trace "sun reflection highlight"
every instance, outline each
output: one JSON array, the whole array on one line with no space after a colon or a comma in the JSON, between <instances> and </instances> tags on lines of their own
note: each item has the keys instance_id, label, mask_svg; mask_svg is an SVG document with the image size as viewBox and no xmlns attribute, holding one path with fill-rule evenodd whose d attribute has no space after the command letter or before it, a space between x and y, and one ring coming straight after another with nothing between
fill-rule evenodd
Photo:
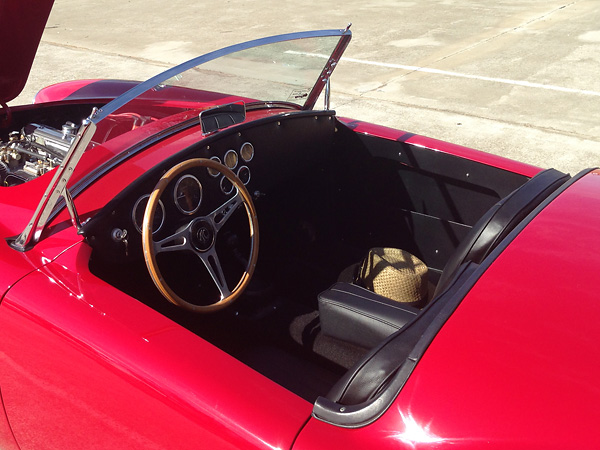
<instances>
[{"instance_id":1,"label":"sun reflection highlight","mask_svg":"<svg viewBox=\"0 0 600 450\"><path fill-rule=\"evenodd\" d=\"M430 430L431 422L425 425L419 424L409 411L407 415L399 410L400 416L401 416L404 428L403 431L397 431L392 433L389 437L400 441L412 448L416 448L420 444L435 444L444 442L446 439L435 434Z\"/></svg>"}]
</instances>

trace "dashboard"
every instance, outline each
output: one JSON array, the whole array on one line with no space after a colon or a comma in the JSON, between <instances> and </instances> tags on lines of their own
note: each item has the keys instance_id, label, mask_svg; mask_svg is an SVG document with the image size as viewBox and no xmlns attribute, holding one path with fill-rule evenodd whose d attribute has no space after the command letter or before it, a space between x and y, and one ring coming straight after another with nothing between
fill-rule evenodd
<instances>
[{"instance_id":1,"label":"dashboard","mask_svg":"<svg viewBox=\"0 0 600 450\"><path fill-rule=\"evenodd\" d=\"M142 259L141 237L144 213L150 195L162 174L177 164L192 158L205 158L219 162L231 170L247 188L256 205L260 223L262 211L269 208L268 198L285 196L294 187L290 182L295 176L302 176L303 171L314 170L315 166L324 153L324 147L331 144L335 130L335 120L332 112L297 111L276 116L269 116L220 131L184 149L157 165L126 187L83 226L84 236L93 249L95 256L113 264ZM158 203L152 225L153 239L158 241L173 234L196 218L208 215L234 195L234 185L219 172L206 167L194 167L180 174L167 186Z\"/></svg>"}]
</instances>

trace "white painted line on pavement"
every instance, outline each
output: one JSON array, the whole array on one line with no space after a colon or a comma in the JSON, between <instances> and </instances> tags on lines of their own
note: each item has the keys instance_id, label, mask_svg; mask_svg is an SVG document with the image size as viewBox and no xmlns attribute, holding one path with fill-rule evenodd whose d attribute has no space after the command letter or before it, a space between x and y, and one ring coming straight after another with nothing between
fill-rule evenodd
<instances>
[{"instance_id":1,"label":"white painted line on pavement","mask_svg":"<svg viewBox=\"0 0 600 450\"><path fill-rule=\"evenodd\" d=\"M563 92L583 95L600 97L600 92L589 90L584 90L524 81L473 75L424 67L413 66L356 59L352 58L342 57L341 60L353 63L405 70L411 72L415 71L477 80L491 82L541 89ZM313 53L293 51L288 51L285 53L293 54L297 54L328 59L328 55Z\"/></svg>"}]
</instances>

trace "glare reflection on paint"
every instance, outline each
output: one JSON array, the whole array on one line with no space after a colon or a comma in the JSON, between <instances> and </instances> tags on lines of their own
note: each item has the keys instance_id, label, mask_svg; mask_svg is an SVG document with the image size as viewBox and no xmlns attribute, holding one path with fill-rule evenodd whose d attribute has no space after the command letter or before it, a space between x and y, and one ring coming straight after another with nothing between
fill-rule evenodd
<instances>
[{"instance_id":1,"label":"glare reflection on paint","mask_svg":"<svg viewBox=\"0 0 600 450\"><path fill-rule=\"evenodd\" d=\"M420 444L433 444L445 442L446 439L436 435L430 430L431 422L427 424L419 424L410 412L410 411L406 414L399 410L402 421L401 430L403 426L403 431L394 431L389 437L400 441L412 448L416 448Z\"/></svg>"}]
</instances>

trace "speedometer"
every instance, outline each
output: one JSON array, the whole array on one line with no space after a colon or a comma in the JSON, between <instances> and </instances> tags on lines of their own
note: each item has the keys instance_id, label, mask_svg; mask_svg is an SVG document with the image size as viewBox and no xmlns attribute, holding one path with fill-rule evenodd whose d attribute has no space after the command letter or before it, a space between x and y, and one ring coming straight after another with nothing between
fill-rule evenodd
<instances>
[{"instance_id":1,"label":"speedometer","mask_svg":"<svg viewBox=\"0 0 600 450\"><path fill-rule=\"evenodd\" d=\"M192 214L196 212L200 206L202 199L202 186L199 180L192 175L184 175L176 183L174 191L174 200L175 204L180 211L185 214Z\"/></svg>"}]
</instances>

